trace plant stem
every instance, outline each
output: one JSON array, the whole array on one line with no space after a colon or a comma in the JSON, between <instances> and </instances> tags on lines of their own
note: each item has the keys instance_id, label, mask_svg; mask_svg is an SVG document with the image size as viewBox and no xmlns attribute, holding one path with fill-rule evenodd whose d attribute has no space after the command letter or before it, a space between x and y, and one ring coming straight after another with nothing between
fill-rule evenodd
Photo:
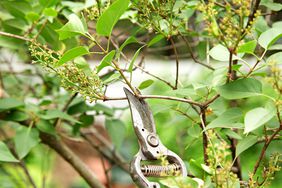
<instances>
[{"instance_id":1,"label":"plant stem","mask_svg":"<svg viewBox=\"0 0 282 188\"><path fill-rule=\"evenodd\" d=\"M33 41L31 39L18 35L13 34L1 31L0 30L0 35L9 37L18 39L30 42Z\"/></svg>"},{"instance_id":2,"label":"plant stem","mask_svg":"<svg viewBox=\"0 0 282 188\"><path fill-rule=\"evenodd\" d=\"M260 164L264 156L267 149L270 144L275 138L282 129L282 121L280 117L280 113L278 105L277 108L277 117L280 125L270 137L269 139L266 135L265 138L265 143L263 147L259 157L257 161L256 162L255 167L254 165L253 175L255 175Z\"/></svg>"},{"instance_id":3,"label":"plant stem","mask_svg":"<svg viewBox=\"0 0 282 188\"><path fill-rule=\"evenodd\" d=\"M199 64L206 67L207 68L212 70L216 70L214 68L206 64L199 61L195 56L193 52L190 44L188 40L182 35L181 34L181 38L184 40L190 54L192 59L193 59L195 63Z\"/></svg>"},{"instance_id":4,"label":"plant stem","mask_svg":"<svg viewBox=\"0 0 282 188\"><path fill-rule=\"evenodd\" d=\"M124 74L124 73L121 69L116 61L113 61L113 65L114 63L115 68L120 74L122 78L123 78L126 83L134 93L134 94L138 96L139 94L136 90L131 84Z\"/></svg>"},{"instance_id":5,"label":"plant stem","mask_svg":"<svg viewBox=\"0 0 282 188\"><path fill-rule=\"evenodd\" d=\"M216 99L220 97L220 94L218 94L216 95L209 100L203 103L202 106L204 107L208 107L209 105L209 104L213 103Z\"/></svg>"},{"instance_id":6,"label":"plant stem","mask_svg":"<svg viewBox=\"0 0 282 188\"><path fill-rule=\"evenodd\" d=\"M268 147L277 134L282 130L282 125L281 123L279 128L277 128L277 129L271 136L271 137L267 139L263 147L259 157L258 160L257 160L253 170L253 175L255 175L262 160Z\"/></svg>"},{"instance_id":7,"label":"plant stem","mask_svg":"<svg viewBox=\"0 0 282 188\"><path fill-rule=\"evenodd\" d=\"M199 123L186 113L178 109L173 109L178 112L182 115L186 117L192 121L193 123L197 124Z\"/></svg>"},{"instance_id":8,"label":"plant stem","mask_svg":"<svg viewBox=\"0 0 282 188\"><path fill-rule=\"evenodd\" d=\"M232 61L233 63L232 59L233 55L233 50L231 49L229 49L229 64L228 69L228 73L227 77L228 76L227 81L228 83L231 79L232 81Z\"/></svg>"},{"instance_id":9,"label":"plant stem","mask_svg":"<svg viewBox=\"0 0 282 188\"><path fill-rule=\"evenodd\" d=\"M175 85L173 89L176 90L178 87L179 71L179 58L178 53L173 40L171 36L169 39L173 48L173 49L175 56L176 66Z\"/></svg>"},{"instance_id":10,"label":"plant stem","mask_svg":"<svg viewBox=\"0 0 282 188\"><path fill-rule=\"evenodd\" d=\"M172 88L174 88L174 86L172 84L165 80L157 76L152 74L148 71L145 70L145 69L138 65L133 65L142 71L143 72L159 80L163 82L167 85Z\"/></svg>"},{"instance_id":11,"label":"plant stem","mask_svg":"<svg viewBox=\"0 0 282 188\"><path fill-rule=\"evenodd\" d=\"M112 188L111 183L109 175L108 171L109 173L109 171L106 167L105 161L103 157L104 156L100 156L101 161L103 169L106 179L106 186L107 188L111 188L111 186Z\"/></svg>"},{"instance_id":12,"label":"plant stem","mask_svg":"<svg viewBox=\"0 0 282 188\"><path fill-rule=\"evenodd\" d=\"M205 131L203 131L202 135L203 137L203 148L204 158L204 162L207 166L208 164L208 156L207 151L208 143L208 139ZM201 126L202 130L206 130L205 129L206 121L206 108L201 108L201 116L200 114L201 120Z\"/></svg>"},{"instance_id":13,"label":"plant stem","mask_svg":"<svg viewBox=\"0 0 282 188\"><path fill-rule=\"evenodd\" d=\"M37 187L34 181L27 168L25 164L22 160L19 159L20 162L19 163L23 170L25 175L26 175L30 183L33 188L37 188Z\"/></svg>"}]
</instances>

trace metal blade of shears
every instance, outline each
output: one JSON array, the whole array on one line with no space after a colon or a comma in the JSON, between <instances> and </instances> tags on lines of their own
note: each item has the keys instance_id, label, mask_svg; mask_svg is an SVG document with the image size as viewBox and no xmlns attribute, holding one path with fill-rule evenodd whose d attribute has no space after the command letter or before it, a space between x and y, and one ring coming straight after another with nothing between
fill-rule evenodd
<instances>
[{"instance_id":1,"label":"metal blade of shears","mask_svg":"<svg viewBox=\"0 0 282 188\"><path fill-rule=\"evenodd\" d=\"M132 115L132 121L134 125L134 127L139 127L147 129L147 131L154 133L156 133L155 123L154 122L152 113L148 105L143 99L139 98L131 93L128 89L124 88L125 93L128 99L129 105Z\"/></svg>"}]
</instances>

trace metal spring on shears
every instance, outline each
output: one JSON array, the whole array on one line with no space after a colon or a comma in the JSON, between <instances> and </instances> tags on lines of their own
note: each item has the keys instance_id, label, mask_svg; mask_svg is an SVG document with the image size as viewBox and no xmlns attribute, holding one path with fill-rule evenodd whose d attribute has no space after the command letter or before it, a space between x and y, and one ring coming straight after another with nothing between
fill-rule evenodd
<instances>
[{"instance_id":1,"label":"metal spring on shears","mask_svg":"<svg viewBox=\"0 0 282 188\"><path fill-rule=\"evenodd\" d=\"M174 163L175 164L170 164L165 166L159 165L143 165L141 166L141 170L144 175L144 176L157 177L169 176L176 175L181 172L180 171L181 167L178 164Z\"/></svg>"}]
</instances>

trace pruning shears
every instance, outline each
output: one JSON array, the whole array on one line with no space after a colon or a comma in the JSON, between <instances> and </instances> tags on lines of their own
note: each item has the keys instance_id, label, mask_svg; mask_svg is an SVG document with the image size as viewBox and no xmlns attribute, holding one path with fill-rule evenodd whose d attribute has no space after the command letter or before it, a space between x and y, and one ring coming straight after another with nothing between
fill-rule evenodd
<instances>
[{"instance_id":1,"label":"pruning shears","mask_svg":"<svg viewBox=\"0 0 282 188\"><path fill-rule=\"evenodd\" d=\"M133 159L130 166L130 171L132 178L136 184L140 187L145 188L160 188L160 185L156 182L151 182L146 178L149 177L178 176L187 176L187 171L184 163L180 157L176 154L165 147L160 140L156 132L155 124L152 113L148 105L145 100L136 96L128 90L129 89L124 88L125 93L128 100L130 110L133 124L136 136L137 136L140 149ZM154 162L158 161L161 157L165 157L169 164L165 165L155 164L141 164L145 162Z\"/></svg>"}]
</instances>

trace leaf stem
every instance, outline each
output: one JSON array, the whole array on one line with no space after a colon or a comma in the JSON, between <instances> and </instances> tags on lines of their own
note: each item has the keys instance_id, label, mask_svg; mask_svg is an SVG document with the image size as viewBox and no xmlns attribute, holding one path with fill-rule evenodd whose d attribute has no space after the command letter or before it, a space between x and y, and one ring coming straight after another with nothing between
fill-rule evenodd
<instances>
[{"instance_id":1,"label":"leaf stem","mask_svg":"<svg viewBox=\"0 0 282 188\"><path fill-rule=\"evenodd\" d=\"M195 63L199 64L211 70L215 70L215 69L207 64L200 62L195 56L193 52L190 44L188 40L182 35L181 34L181 38L184 40L190 54L192 59L193 59Z\"/></svg>"}]
</instances>

